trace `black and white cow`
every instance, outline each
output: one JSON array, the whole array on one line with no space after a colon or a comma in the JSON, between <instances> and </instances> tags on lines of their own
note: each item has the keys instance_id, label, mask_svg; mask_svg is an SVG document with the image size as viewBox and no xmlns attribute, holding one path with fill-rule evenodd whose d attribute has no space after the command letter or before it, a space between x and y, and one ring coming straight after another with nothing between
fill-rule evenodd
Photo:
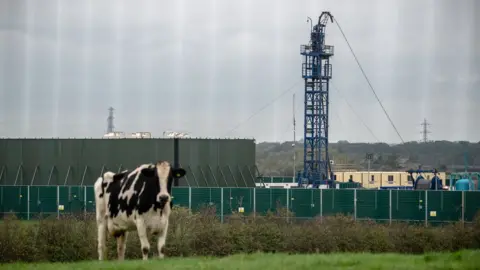
<instances>
[{"instance_id":1,"label":"black and white cow","mask_svg":"<svg viewBox=\"0 0 480 270\"><path fill-rule=\"evenodd\" d=\"M150 248L147 233L158 235L158 253L160 258L164 258L163 249L165 244L171 207L171 190L174 179L184 177L187 172L181 168L172 168L168 162L162 161L155 164L145 164L132 171L124 171L120 173L107 172L95 182L94 188L96 205L96 215L98 230L98 248L99 260L105 260L107 231L117 239L117 245L118 259L123 261L125 253L127 237L128 232L137 230L141 245L143 259L147 261Z\"/></svg>"}]
</instances>

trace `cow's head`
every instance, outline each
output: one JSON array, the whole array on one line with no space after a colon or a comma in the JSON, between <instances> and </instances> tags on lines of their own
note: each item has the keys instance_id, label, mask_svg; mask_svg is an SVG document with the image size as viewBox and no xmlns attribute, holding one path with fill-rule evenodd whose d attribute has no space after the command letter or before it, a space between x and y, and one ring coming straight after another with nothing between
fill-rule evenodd
<instances>
[{"instance_id":1,"label":"cow's head","mask_svg":"<svg viewBox=\"0 0 480 270\"><path fill-rule=\"evenodd\" d=\"M172 168L169 162L165 161L159 161L153 166L148 168L150 169L142 170L142 174L150 177L152 176L158 179L160 187L160 192L157 196L157 199L161 204L163 206L171 201L171 193L172 187L174 180L182 177L186 175L186 171L182 168Z\"/></svg>"}]
</instances>

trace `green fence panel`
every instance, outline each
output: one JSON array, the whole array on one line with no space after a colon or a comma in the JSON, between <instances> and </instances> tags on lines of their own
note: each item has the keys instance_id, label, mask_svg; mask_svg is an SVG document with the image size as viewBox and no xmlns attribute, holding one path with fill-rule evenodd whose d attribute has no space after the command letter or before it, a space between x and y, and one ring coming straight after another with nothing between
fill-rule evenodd
<instances>
[{"instance_id":1,"label":"green fence panel","mask_svg":"<svg viewBox=\"0 0 480 270\"><path fill-rule=\"evenodd\" d=\"M290 183L294 182L294 179L291 177L270 176L264 176L262 177L257 179L256 181L257 183L261 182L266 183Z\"/></svg>"},{"instance_id":2,"label":"green fence panel","mask_svg":"<svg viewBox=\"0 0 480 270\"><path fill-rule=\"evenodd\" d=\"M342 189L352 189L359 188L361 187L361 183L353 182L339 182L337 183L339 188Z\"/></svg>"},{"instance_id":3,"label":"green fence panel","mask_svg":"<svg viewBox=\"0 0 480 270\"><path fill-rule=\"evenodd\" d=\"M273 183L273 177L268 176L265 176L257 178L257 181L255 182L260 183Z\"/></svg>"},{"instance_id":4,"label":"green fence panel","mask_svg":"<svg viewBox=\"0 0 480 270\"><path fill-rule=\"evenodd\" d=\"M392 219L394 220L419 222L420 221L425 221L425 206L426 208L425 199L425 191L413 191L411 190L406 192L398 190L392 190Z\"/></svg>"},{"instance_id":5,"label":"green fence panel","mask_svg":"<svg viewBox=\"0 0 480 270\"><path fill-rule=\"evenodd\" d=\"M321 189L321 202L322 212L322 216L335 215L336 213L335 208L334 210L335 204L335 190L331 190Z\"/></svg>"},{"instance_id":6,"label":"green fence panel","mask_svg":"<svg viewBox=\"0 0 480 270\"><path fill-rule=\"evenodd\" d=\"M192 211L197 211L203 207L207 206L212 207L213 205L216 209L216 214L221 216L222 198L222 193L220 188L206 188L201 187L197 188L191 188Z\"/></svg>"},{"instance_id":7,"label":"green fence panel","mask_svg":"<svg viewBox=\"0 0 480 270\"><path fill-rule=\"evenodd\" d=\"M390 207L390 199L389 201L390 191L388 190L356 190L357 202L357 219L366 219L385 220L389 220L390 216L389 205Z\"/></svg>"},{"instance_id":8,"label":"green fence panel","mask_svg":"<svg viewBox=\"0 0 480 270\"><path fill-rule=\"evenodd\" d=\"M293 178L291 177L277 177L275 176L271 178L271 182L274 183L291 183L293 182Z\"/></svg>"},{"instance_id":9,"label":"green fence panel","mask_svg":"<svg viewBox=\"0 0 480 270\"><path fill-rule=\"evenodd\" d=\"M272 183L283 183L284 179L283 177L272 177Z\"/></svg>"},{"instance_id":10,"label":"green fence panel","mask_svg":"<svg viewBox=\"0 0 480 270\"><path fill-rule=\"evenodd\" d=\"M290 211L292 211L297 218L310 218L315 217L320 214L320 190L316 189L289 189L289 195L290 199L289 201L290 207Z\"/></svg>"},{"instance_id":11,"label":"green fence panel","mask_svg":"<svg viewBox=\"0 0 480 270\"><path fill-rule=\"evenodd\" d=\"M344 189L345 190L329 189L322 189L322 215L324 216L340 214L347 215L354 215L354 190L350 190Z\"/></svg>"},{"instance_id":12,"label":"green fence panel","mask_svg":"<svg viewBox=\"0 0 480 270\"><path fill-rule=\"evenodd\" d=\"M190 192L190 188L186 187L174 187L176 188L172 188L172 194L174 207L177 206L189 208L191 203L190 200L189 196Z\"/></svg>"},{"instance_id":13,"label":"green fence panel","mask_svg":"<svg viewBox=\"0 0 480 270\"><path fill-rule=\"evenodd\" d=\"M69 187L69 208L71 212L76 214L80 213L84 213L86 205L84 204L86 203L85 199L85 193L86 187L82 186L73 186Z\"/></svg>"},{"instance_id":14,"label":"green fence panel","mask_svg":"<svg viewBox=\"0 0 480 270\"><path fill-rule=\"evenodd\" d=\"M315 217L323 215L322 210L322 199L321 190L317 190L313 192L313 197L312 202L313 206L312 209L312 213L315 215L312 217Z\"/></svg>"},{"instance_id":15,"label":"green fence panel","mask_svg":"<svg viewBox=\"0 0 480 270\"><path fill-rule=\"evenodd\" d=\"M31 217L35 218L38 216L44 216L57 215L57 186L30 186L30 207Z\"/></svg>"},{"instance_id":16,"label":"green fence panel","mask_svg":"<svg viewBox=\"0 0 480 270\"><path fill-rule=\"evenodd\" d=\"M223 197L224 201L223 210L223 215L231 215L229 214L240 212L241 209L243 209L245 215L248 215L252 213L254 209L254 189L250 188L224 188L223 191L224 196Z\"/></svg>"},{"instance_id":17,"label":"green fence panel","mask_svg":"<svg viewBox=\"0 0 480 270\"><path fill-rule=\"evenodd\" d=\"M287 207L287 190L285 189L267 188L269 189L256 189L255 193L256 197L255 202L256 200L256 212L261 213L259 214L265 213L269 211L274 211L279 208L283 207Z\"/></svg>"},{"instance_id":18,"label":"green fence panel","mask_svg":"<svg viewBox=\"0 0 480 270\"><path fill-rule=\"evenodd\" d=\"M274 201L272 197L271 190L272 189L256 189L255 194L256 208L256 212L263 214L269 211L272 211L272 201Z\"/></svg>"},{"instance_id":19,"label":"green fence panel","mask_svg":"<svg viewBox=\"0 0 480 270\"><path fill-rule=\"evenodd\" d=\"M473 221L476 217L480 218L480 192L476 191L465 191L464 194L464 200L465 208L464 219L467 221Z\"/></svg>"},{"instance_id":20,"label":"green fence panel","mask_svg":"<svg viewBox=\"0 0 480 270\"><path fill-rule=\"evenodd\" d=\"M15 214L18 218L23 219L28 219L28 186L3 186L2 189L2 200L3 210L2 212L11 214Z\"/></svg>"},{"instance_id":21,"label":"green fence panel","mask_svg":"<svg viewBox=\"0 0 480 270\"><path fill-rule=\"evenodd\" d=\"M61 215L67 213L71 213L70 205L69 200L69 192L68 187L64 186L59 186L59 192L58 190L59 197L58 202L59 200L58 208L59 206L59 214ZM63 210L60 208L63 207Z\"/></svg>"},{"instance_id":22,"label":"green fence panel","mask_svg":"<svg viewBox=\"0 0 480 270\"><path fill-rule=\"evenodd\" d=\"M462 220L462 192L452 191L447 192L441 191L427 191L428 222L433 223L453 222L457 222Z\"/></svg>"},{"instance_id":23,"label":"green fence panel","mask_svg":"<svg viewBox=\"0 0 480 270\"><path fill-rule=\"evenodd\" d=\"M95 199L94 190L93 186L87 186L86 189L86 208L87 212L91 212L95 213L96 209Z\"/></svg>"}]
</instances>

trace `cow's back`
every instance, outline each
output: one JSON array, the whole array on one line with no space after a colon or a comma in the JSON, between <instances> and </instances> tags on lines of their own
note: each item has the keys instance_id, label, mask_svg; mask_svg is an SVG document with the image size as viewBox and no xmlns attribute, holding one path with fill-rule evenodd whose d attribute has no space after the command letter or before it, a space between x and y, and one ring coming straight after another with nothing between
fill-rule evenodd
<instances>
[{"instance_id":1,"label":"cow's back","mask_svg":"<svg viewBox=\"0 0 480 270\"><path fill-rule=\"evenodd\" d=\"M110 195L110 198L108 206L108 212L112 218L124 212L127 218L135 214L142 215L152 209L156 210L161 207L157 200L157 196L160 190L159 182L152 178L144 176L138 171L133 173L120 175L121 180L115 179L106 189L106 193Z\"/></svg>"}]
</instances>

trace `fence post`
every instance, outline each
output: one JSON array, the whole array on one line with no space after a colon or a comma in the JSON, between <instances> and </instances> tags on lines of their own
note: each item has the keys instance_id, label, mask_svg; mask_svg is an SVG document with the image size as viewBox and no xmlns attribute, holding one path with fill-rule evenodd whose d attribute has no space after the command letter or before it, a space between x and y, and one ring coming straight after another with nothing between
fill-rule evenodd
<instances>
[{"instance_id":1,"label":"fence post","mask_svg":"<svg viewBox=\"0 0 480 270\"><path fill-rule=\"evenodd\" d=\"M290 208L289 197L289 189L285 189L286 191L286 206L288 212Z\"/></svg>"},{"instance_id":2,"label":"fence post","mask_svg":"<svg viewBox=\"0 0 480 270\"><path fill-rule=\"evenodd\" d=\"M85 186L83 186L84 192L84 216L86 219L87 213L87 187Z\"/></svg>"},{"instance_id":3,"label":"fence post","mask_svg":"<svg viewBox=\"0 0 480 270\"><path fill-rule=\"evenodd\" d=\"M462 220L462 224L464 224L465 220L465 191L462 191L462 204L461 209L462 207L462 214L461 212L462 218L461 216Z\"/></svg>"},{"instance_id":4,"label":"fence post","mask_svg":"<svg viewBox=\"0 0 480 270\"><path fill-rule=\"evenodd\" d=\"M428 225L428 190L425 190L425 227L429 226Z\"/></svg>"},{"instance_id":5,"label":"fence post","mask_svg":"<svg viewBox=\"0 0 480 270\"><path fill-rule=\"evenodd\" d=\"M189 204L189 210L192 211L192 198L191 193L192 191L190 186L189 188L189 193L188 191L189 196L188 200Z\"/></svg>"},{"instance_id":6,"label":"fence post","mask_svg":"<svg viewBox=\"0 0 480 270\"><path fill-rule=\"evenodd\" d=\"M390 188L389 193L389 223L391 226L392 220L392 191Z\"/></svg>"},{"instance_id":7,"label":"fence post","mask_svg":"<svg viewBox=\"0 0 480 270\"><path fill-rule=\"evenodd\" d=\"M256 216L256 189L254 186L253 191L253 213L255 219Z\"/></svg>"},{"instance_id":8,"label":"fence post","mask_svg":"<svg viewBox=\"0 0 480 270\"><path fill-rule=\"evenodd\" d=\"M289 213L290 205L289 200L290 202L289 197L289 189L285 189L286 191L286 206L287 210L286 213L287 217L285 218L287 218L287 222L289 222Z\"/></svg>"},{"instance_id":9,"label":"fence post","mask_svg":"<svg viewBox=\"0 0 480 270\"><path fill-rule=\"evenodd\" d=\"M59 219L59 204L60 206L59 202L60 204L59 199L59 187L57 184L57 219Z\"/></svg>"},{"instance_id":10,"label":"fence post","mask_svg":"<svg viewBox=\"0 0 480 270\"><path fill-rule=\"evenodd\" d=\"M30 186L27 186L27 220L30 220Z\"/></svg>"},{"instance_id":11,"label":"fence post","mask_svg":"<svg viewBox=\"0 0 480 270\"><path fill-rule=\"evenodd\" d=\"M320 189L320 221L323 222L323 189Z\"/></svg>"},{"instance_id":12,"label":"fence post","mask_svg":"<svg viewBox=\"0 0 480 270\"><path fill-rule=\"evenodd\" d=\"M224 191L222 186L221 191L221 223L224 223L224 217L223 213L225 212L223 212L224 202Z\"/></svg>"},{"instance_id":13,"label":"fence post","mask_svg":"<svg viewBox=\"0 0 480 270\"><path fill-rule=\"evenodd\" d=\"M354 192L354 219L356 222L357 218L357 190L355 187Z\"/></svg>"}]
</instances>

